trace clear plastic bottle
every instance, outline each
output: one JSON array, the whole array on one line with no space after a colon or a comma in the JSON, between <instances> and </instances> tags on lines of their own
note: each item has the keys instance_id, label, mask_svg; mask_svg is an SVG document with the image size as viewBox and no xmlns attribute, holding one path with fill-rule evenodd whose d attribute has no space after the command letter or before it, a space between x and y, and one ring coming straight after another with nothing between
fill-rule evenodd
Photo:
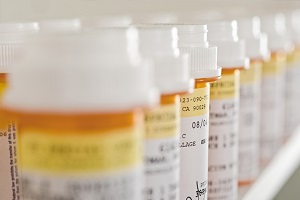
<instances>
[{"instance_id":1,"label":"clear plastic bottle","mask_svg":"<svg viewBox=\"0 0 300 200\"><path fill-rule=\"evenodd\" d=\"M286 34L285 17L281 14L276 14L272 15L261 16L261 28L268 36L269 41L268 46L271 56L269 61L263 63L262 72L262 84L261 125L260 146L261 166L264 167L274 156L282 143L284 139L284 118L285 96L285 83L286 61L287 54L290 50L290 44Z\"/></svg>"},{"instance_id":2,"label":"clear plastic bottle","mask_svg":"<svg viewBox=\"0 0 300 200\"><path fill-rule=\"evenodd\" d=\"M268 51L268 39L266 34L260 32L260 21L259 17L252 17L250 18L243 18L238 20L238 36L246 41L246 54L250 59L250 64L249 69L240 71L241 78L240 91L240 103L239 126L239 156L238 160L239 164L239 187L248 186L255 180L259 173L260 169L260 134L261 108L261 90L262 68L263 62L268 61L270 55Z\"/></svg>"},{"instance_id":3,"label":"clear plastic bottle","mask_svg":"<svg viewBox=\"0 0 300 200\"><path fill-rule=\"evenodd\" d=\"M20 127L19 132L19 152L21 152L21 166L24 200L65 199L84 200L105 199L141 200L143 184L142 163L143 133L143 116L140 108L152 105L158 101L159 94L154 87L153 71L151 65L141 61L138 57L129 57L129 55L137 55L137 31L132 29L124 30L105 30L88 34L62 34L32 38L28 43L27 56L12 74L10 78L10 87L4 97L7 113L17 119Z\"/></svg>"},{"instance_id":4,"label":"clear plastic bottle","mask_svg":"<svg viewBox=\"0 0 300 200\"><path fill-rule=\"evenodd\" d=\"M21 58L22 54L22 47L24 39L27 34L33 34L38 31L38 27L37 23L2 23L0 26L0 159L1 157L0 166L0 189L1 199L19 199L21 190L19 184L18 157L16 147L17 149L17 128L15 122L7 118L3 111L2 98L5 91L7 87L7 75L11 73L13 65Z\"/></svg>"},{"instance_id":5,"label":"clear plastic bottle","mask_svg":"<svg viewBox=\"0 0 300 200\"><path fill-rule=\"evenodd\" d=\"M175 25L178 29L179 40L178 45L181 53L190 53L191 70L190 68L191 77L196 79L193 93L180 96L181 110L180 148L180 200L191 200L195 198L207 199L208 173L208 145L210 92L210 83L219 79L221 75L221 68L217 67L217 46L210 46L207 40L207 25Z\"/></svg>"},{"instance_id":6,"label":"clear plastic bottle","mask_svg":"<svg viewBox=\"0 0 300 200\"><path fill-rule=\"evenodd\" d=\"M249 61L245 54L245 41L239 39L237 33L237 23L234 19L233 21L229 21L213 22L208 25L208 38L209 42L217 46L218 50L218 65L222 67L222 78L211 85L210 98L210 112L209 135L209 152L208 175L208 200L234 200L238 199L238 136L239 112L240 70L248 67Z\"/></svg>"},{"instance_id":7,"label":"clear plastic bottle","mask_svg":"<svg viewBox=\"0 0 300 200\"><path fill-rule=\"evenodd\" d=\"M145 165L145 170L146 188L144 192L144 200L168 199L179 200L179 147L180 109L179 94L185 94L194 89L194 80L190 78L188 55L180 55L177 45L178 39L177 30L175 27L152 25L148 25L139 27L140 39L140 47L142 56L153 58L154 62L155 80L156 87L160 90L161 95L160 102L160 106L145 113L145 153L144 157Z\"/></svg>"}]
</instances>

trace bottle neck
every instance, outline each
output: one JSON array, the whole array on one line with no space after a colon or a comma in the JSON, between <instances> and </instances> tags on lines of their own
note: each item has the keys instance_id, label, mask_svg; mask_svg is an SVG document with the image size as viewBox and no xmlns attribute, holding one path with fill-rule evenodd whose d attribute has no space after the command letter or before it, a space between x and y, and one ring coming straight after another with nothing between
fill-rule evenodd
<instances>
[{"instance_id":1,"label":"bottle neck","mask_svg":"<svg viewBox=\"0 0 300 200\"><path fill-rule=\"evenodd\" d=\"M24 128L32 130L45 130L58 133L62 131L71 133L78 132L94 131L105 132L116 129L123 128L131 127L142 123L142 110L140 109L130 111L121 113L102 113L94 114L82 113L76 114L68 113L64 114L58 113L28 113L11 110L4 110L8 117L12 119L17 121L20 129Z\"/></svg>"},{"instance_id":2,"label":"bottle neck","mask_svg":"<svg viewBox=\"0 0 300 200\"><path fill-rule=\"evenodd\" d=\"M179 102L179 94L168 94L166 95L161 95L160 104L163 105L175 104Z\"/></svg>"}]
</instances>

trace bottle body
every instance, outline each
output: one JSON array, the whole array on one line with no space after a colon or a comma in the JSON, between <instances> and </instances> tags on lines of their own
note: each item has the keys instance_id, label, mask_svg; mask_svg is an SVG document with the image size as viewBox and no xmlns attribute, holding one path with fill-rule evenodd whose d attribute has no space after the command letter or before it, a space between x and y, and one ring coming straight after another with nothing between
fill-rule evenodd
<instances>
[{"instance_id":1,"label":"bottle body","mask_svg":"<svg viewBox=\"0 0 300 200\"><path fill-rule=\"evenodd\" d=\"M179 200L179 145L178 147L179 139L180 112L179 95L162 95L160 105L156 108L150 110L145 113L145 148L144 153L145 173L145 185L144 198L145 200L168 199Z\"/></svg>"},{"instance_id":2,"label":"bottle body","mask_svg":"<svg viewBox=\"0 0 300 200\"><path fill-rule=\"evenodd\" d=\"M259 146L260 138L259 139L260 119L261 83L262 65L262 61L258 60L251 60L249 69L241 71L240 100L239 130L239 186L246 186L250 184L255 180L258 175L260 167L259 148L261 147Z\"/></svg>"},{"instance_id":3,"label":"bottle body","mask_svg":"<svg viewBox=\"0 0 300 200\"><path fill-rule=\"evenodd\" d=\"M209 188L208 193L208 199L213 199L215 200L220 199L225 200L223 199L233 200L237 199L238 191L238 129L239 99L240 77L240 71L237 69L223 69L222 74L222 78L218 81L211 84L210 99L211 97L210 106L209 140L209 146L208 181Z\"/></svg>"},{"instance_id":4,"label":"bottle body","mask_svg":"<svg viewBox=\"0 0 300 200\"><path fill-rule=\"evenodd\" d=\"M1 106L0 113L0 152L1 152L0 156L1 160L0 165L0 190L1 198L10 200L11 199L20 199L21 192L19 167L19 161L17 153L17 141L18 143L17 128L15 122L9 119L8 119L7 115L3 112L3 108L2 97L5 90L7 86L6 78L7 74L0 74L0 108Z\"/></svg>"},{"instance_id":5,"label":"bottle body","mask_svg":"<svg viewBox=\"0 0 300 200\"><path fill-rule=\"evenodd\" d=\"M288 139L293 133L300 124L300 117L299 115L300 109L298 105L300 98L300 91L298 87L300 84L300 49L298 46L292 53L288 54L287 58L286 79L286 83L285 90L286 88L285 97L285 126L284 124L285 139Z\"/></svg>"},{"instance_id":6,"label":"bottle body","mask_svg":"<svg viewBox=\"0 0 300 200\"><path fill-rule=\"evenodd\" d=\"M208 164L208 134L209 112L210 83L195 79L195 88L193 93L180 96L181 111L180 134L180 199L187 200L191 200L195 198L207 199L207 182L208 174L207 170Z\"/></svg>"},{"instance_id":7,"label":"bottle body","mask_svg":"<svg viewBox=\"0 0 300 200\"><path fill-rule=\"evenodd\" d=\"M142 123L142 116L139 111L114 114L78 114L78 115L22 113L12 112L16 117L20 126L19 133L19 149L21 165L23 196L24 200L60 199L91 200L99 198L106 199L116 199L140 200L142 189L142 176L141 153L142 137L140 124Z\"/></svg>"},{"instance_id":8,"label":"bottle body","mask_svg":"<svg viewBox=\"0 0 300 200\"><path fill-rule=\"evenodd\" d=\"M272 53L270 61L263 63L262 70L262 81L261 118L261 126L260 130L261 134L260 138L261 164L262 167L266 165L273 157L276 153L280 146L283 140L284 128L284 118L285 80L285 76L286 54L279 52L277 53Z\"/></svg>"}]
</instances>

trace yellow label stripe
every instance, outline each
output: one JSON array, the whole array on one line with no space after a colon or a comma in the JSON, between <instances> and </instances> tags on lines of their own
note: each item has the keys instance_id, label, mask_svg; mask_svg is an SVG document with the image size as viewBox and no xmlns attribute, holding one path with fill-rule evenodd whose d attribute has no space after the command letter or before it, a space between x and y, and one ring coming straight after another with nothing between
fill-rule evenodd
<instances>
[{"instance_id":1,"label":"yellow label stripe","mask_svg":"<svg viewBox=\"0 0 300 200\"><path fill-rule=\"evenodd\" d=\"M72 174L81 174L97 172L98 173L131 167L141 162L141 157L140 153L141 147L141 132L133 129L128 129L124 130L118 130L109 134L86 133L70 135L64 134L52 134L35 131L23 131L20 135L20 140L21 164L22 169L44 171L42 172Z\"/></svg>"}]
</instances>

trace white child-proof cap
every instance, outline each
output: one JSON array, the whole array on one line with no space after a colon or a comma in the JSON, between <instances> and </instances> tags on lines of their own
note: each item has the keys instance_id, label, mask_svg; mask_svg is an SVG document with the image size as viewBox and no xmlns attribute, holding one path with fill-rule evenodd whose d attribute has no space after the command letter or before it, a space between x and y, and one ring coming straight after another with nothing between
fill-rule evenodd
<instances>
[{"instance_id":1,"label":"white child-proof cap","mask_svg":"<svg viewBox=\"0 0 300 200\"><path fill-rule=\"evenodd\" d=\"M194 87L194 80L190 78L190 73L189 58L187 54L181 55L179 54L179 50L177 45L178 41L178 37L177 28L173 27L165 26L151 25L145 26L139 26L140 40L140 48L142 56L149 58L153 58L155 66L155 83L158 88L162 94L172 94L186 92L192 90Z\"/></svg>"},{"instance_id":2,"label":"white child-proof cap","mask_svg":"<svg viewBox=\"0 0 300 200\"><path fill-rule=\"evenodd\" d=\"M237 22L234 20L230 21L226 21L214 22L208 24L208 38L209 42L218 47L218 65L224 68L249 67L249 58L246 57L246 48L244 40L239 40L237 33Z\"/></svg>"},{"instance_id":3,"label":"white child-proof cap","mask_svg":"<svg viewBox=\"0 0 300 200\"><path fill-rule=\"evenodd\" d=\"M140 61L132 62L128 55L131 54L131 50L135 51L138 44L138 35L136 30L131 28L122 30L107 30L89 34L65 34L41 35L28 41L27 56L10 77L9 87L4 98L5 106L10 109L26 112L75 113L95 113L128 111L135 108L151 106L159 101L159 94L154 85L153 69L150 63Z\"/></svg>"},{"instance_id":4,"label":"white child-proof cap","mask_svg":"<svg viewBox=\"0 0 300 200\"><path fill-rule=\"evenodd\" d=\"M16 63L20 56L21 47L26 36L32 34L37 33L38 29L38 24L36 23L0 23L0 73L6 73L10 72L13 64Z\"/></svg>"},{"instance_id":5,"label":"white child-proof cap","mask_svg":"<svg viewBox=\"0 0 300 200\"><path fill-rule=\"evenodd\" d=\"M269 41L268 43L269 49L271 52L282 51L289 51L293 48L290 40L288 37L286 30L286 20L284 15L280 13L276 13L278 14L272 14L266 15L261 17L261 27L262 31L266 33L268 36Z\"/></svg>"},{"instance_id":6,"label":"white child-proof cap","mask_svg":"<svg viewBox=\"0 0 300 200\"><path fill-rule=\"evenodd\" d=\"M293 11L287 12L285 13L286 19L287 33L290 40L292 40L293 43L299 46L300 44L300 10L295 10Z\"/></svg>"},{"instance_id":7,"label":"white child-proof cap","mask_svg":"<svg viewBox=\"0 0 300 200\"><path fill-rule=\"evenodd\" d=\"M191 66L190 71L191 77L196 79L207 78L211 78L221 76L221 68L217 66L217 46L210 46L207 40L207 26L205 25L178 24L174 26L176 26L178 30L178 46L181 53L188 53L190 56L190 60Z\"/></svg>"},{"instance_id":8,"label":"white child-proof cap","mask_svg":"<svg viewBox=\"0 0 300 200\"><path fill-rule=\"evenodd\" d=\"M81 29L81 23L79 19L58 19L56 20L47 20L39 21L40 32L43 33L48 33L53 34L53 33L57 34L62 33L66 33L79 32Z\"/></svg>"},{"instance_id":9,"label":"white child-proof cap","mask_svg":"<svg viewBox=\"0 0 300 200\"><path fill-rule=\"evenodd\" d=\"M265 60L269 59L270 55L270 53L268 49L268 38L266 34L261 32L261 29L260 18L256 16L254 17L244 18L237 20L238 26L238 37L246 41L246 55L251 59L261 59Z\"/></svg>"}]
</instances>

